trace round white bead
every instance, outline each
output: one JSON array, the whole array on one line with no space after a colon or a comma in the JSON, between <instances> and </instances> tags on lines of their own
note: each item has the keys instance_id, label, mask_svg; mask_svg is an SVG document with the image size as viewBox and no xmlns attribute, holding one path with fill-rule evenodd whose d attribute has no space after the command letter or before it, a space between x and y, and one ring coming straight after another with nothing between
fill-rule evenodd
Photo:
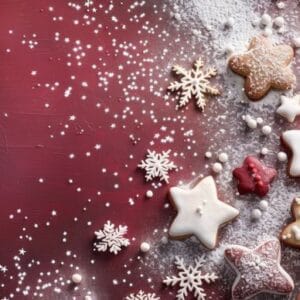
<instances>
[{"instance_id":1,"label":"round white bead","mask_svg":"<svg viewBox=\"0 0 300 300\"><path fill-rule=\"evenodd\" d=\"M220 162L225 163L228 161L228 155L227 154L223 152L224 153L219 154L218 158Z\"/></svg>"},{"instance_id":2,"label":"round white bead","mask_svg":"<svg viewBox=\"0 0 300 300\"><path fill-rule=\"evenodd\" d=\"M212 153L208 151L208 152L205 153L205 157L207 158L211 158L212 157Z\"/></svg>"},{"instance_id":3,"label":"round white bead","mask_svg":"<svg viewBox=\"0 0 300 300\"><path fill-rule=\"evenodd\" d=\"M293 43L296 48L300 48L300 37L294 37L293 39Z\"/></svg>"},{"instance_id":4,"label":"round white bead","mask_svg":"<svg viewBox=\"0 0 300 300\"><path fill-rule=\"evenodd\" d=\"M253 220L257 220L261 218L260 217L262 216L262 214L261 210L257 209L253 209L251 213L251 217Z\"/></svg>"},{"instance_id":5,"label":"round white bead","mask_svg":"<svg viewBox=\"0 0 300 300\"><path fill-rule=\"evenodd\" d=\"M279 16L280 17L276 17L274 20L274 24L278 27L282 27L283 26L285 22L283 17Z\"/></svg>"},{"instance_id":6,"label":"round white bead","mask_svg":"<svg viewBox=\"0 0 300 300\"><path fill-rule=\"evenodd\" d=\"M84 300L92 300L92 297L88 295L87 294L84 298Z\"/></svg>"},{"instance_id":7,"label":"round white bead","mask_svg":"<svg viewBox=\"0 0 300 300\"><path fill-rule=\"evenodd\" d=\"M221 164L219 163L214 163L212 168L215 173L220 173L221 172L223 168Z\"/></svg>"},{"instance_id":8,"label":"round white bead","mask_svg":"<svg viewBox=\"0 0 300 300\"><path fill-rule=\"evenodd\" d=\"M259 202L259 206L262 211L266 211L268 207L268 202L265 200L263 200Z\"/></svg>"},{"instance_id":9,"label":"round white bead","mask_svg":"<svg viewBox=\"0 0 300 300\"><path fill-rule=\"evenodd\" d=\"M148 190L146 193L146 197L148 198L152 198L154 194L152 190Z\"/></svg>"},{"instance_id":10,"label":"round white bead","mask_svg":"<svg viewBox=\"0 0 300 300\"><path fill-rule=\"evenodd\" d=\"M228 44L229 45L226 45L224 49L226 54L230 54L229 55L233 53L235 49L232 45Z\"/></svg>"},{"instance_id":11,"label":"round white bead","mask_svg":"<svg viewBox=\"0 0 300 300\"><path fill-rule=\"evenodd\" d=\"M257 123L257 124L261 125L263 123L263 119L260 117L259 117L256 119Z\"/></svg>"},{"instance_id":12,"label":"round white bead","mask_svg":"<svg viewBox=\"0 0 300 300\"><path fill-rule=\"evenodd\" d=\"M146 242L142 242L140 246L140 250L145 253L149 251L150 249L150 244Z\"/></svg>"},{"instance_id":13,"label":"round white bead","mask_svg":"<svg viewBox=\"0 0 300 300\"><path fill-rule=\"evenodd\" d=\"M76 284L77 284L81 283L82 279L82 278L81 274L77 273L74 273L72 276L72 282Z\"/></svg>"},{"instance_id":14,"label":"round white bead","mask_svg":"<svg viewBox=\"0 0 300 300\"><path fill-rule=\"evenodd\" d=\"M278 160L282 162L286 161L287 159L287 154L284 152L279 152L277 155Z\"/></svg>"},{"instance_id":15,"label":"round white bead","mask_svg":"<svg viewBox=\"0 0 300 300\"><path fill-rule=\"evenodd\" d=\"M268 135L272 132L272 128L268 125L266 125L262 127L262 132L264 135Z\"/></svg>"},{"instance_id":16,"label":"round white bead","mask_svg":"<svg viewBox=\"0 0 300 300\"><path fill-rule=\"evenodd\" d=\"M250 116L250 118L247 118L246 121L248 127L252 129L258 128L257 127L257 122L254 118L253 120Z\"/></svg>"},{"instance_id":17,"label":"round white bead","mask_svg":"<svg viewBox=\"0 0 300 300\"><path fill-rule=\"evenodd\" d=\"M233 27L233 26L235 22L234 18L232 17L230 17L226 20L225 25L225 26L229 28Z\"/></svg>"},{"instance_id":18,"label":"round white bead","mask_svg":"<svg viewBox=\"0 0 300 300\"><path fill-rule=\"evenodd\" d=\"M264 147L264 148L261 149L261 154L263 155L267 155L269 151L268 149Z\"/></svg>"},{"instance_id":19,"label":"round white bead","mask_svg":"<svg viewBox=\"0 0 300 300\"><path fill-rule=\"evenodd\" d=\"M277 2L276 6L277 6L278 9L284 9L285 7L285 3L283 2Z\"/></svg>"},{"instance_id":20,"label":"round white bead","mask_svg":"<svg viewBox=\"0 0 300 300\"><path fill-rule=\"evenodd\" d=\"M272 20L271 16L265 13L265 14L262 15L261 20L261 24L265 26L269 26L271 24Z\"/></svg>"}]
</instances>

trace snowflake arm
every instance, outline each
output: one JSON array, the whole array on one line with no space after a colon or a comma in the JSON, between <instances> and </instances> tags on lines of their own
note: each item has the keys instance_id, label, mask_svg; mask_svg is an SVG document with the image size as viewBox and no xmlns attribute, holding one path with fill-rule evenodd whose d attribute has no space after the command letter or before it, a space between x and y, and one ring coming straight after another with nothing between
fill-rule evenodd
<instances>
[{"instance_id":1,"label":"snowflake arm","mask_svg":"<svg viewBox=\"0 0 300 300\"><path fill-rule=\"evenodd\" d=\"M104 252L108 251L115 254L115 255L120 251L121 251L122 246L127 247L130 243L130 241L126 238L124 238L124 236L127 232L127 226L124 226L120 225L117 227L109 221L107 221L107 222L102 230L95 231L96 240L98 240L94 243L95 249L99 252Z\"/></svg>"},{"instance_id":2,"label":"snowflake arm","mask_svg":"<svg viewBox=\"0 0 300 300\"><path fill-rule=\"evenodd\" d=\"M159 296L158 298L154 293L147 293L149 294L144 293L141 289L137 294L132 293L124 299L127 300L160 300Z\"/></svg>"},{"instance_id":3,"label":"snowflake arm","mask_svg":"<svg viewBox=\"0 0 300 300\"><path fill-rule=\"evenodd\" d=\"M148 153L146 159L141 161L141 163L137 166L140 168L145 170L146 172L146 176L145 174L146 181L149 181L155 178L155 177L159 177L161 181L165 181L167 184L169 178L168 171L177 168L177 167L173 162L169 160L169 156L170 150L166 151L163 151L161 154L154 151L148 150Z\"/></svg>"}]
</instances>

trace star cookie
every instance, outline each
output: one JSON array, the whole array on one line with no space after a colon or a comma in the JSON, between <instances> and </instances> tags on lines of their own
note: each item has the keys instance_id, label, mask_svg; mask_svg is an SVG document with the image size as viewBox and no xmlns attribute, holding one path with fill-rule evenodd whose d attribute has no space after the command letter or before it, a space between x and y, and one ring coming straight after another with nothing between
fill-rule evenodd
<instances>
[{"instance_id":1,"label":"star cookie","mask_svg":"<svg viewBox=\"0 0 300 300\"><path fill-rule=\"evenodd\" d=\"M292 292L294 288L294 283L292 279L284 269L280 266L281 254L280 242L276 239L272 239L260 245L254 249L250 249L242 246L234 245L227 248L224 253L226 261L231 265L237 275L232 287L232 300L243 300L250 299L256 295L261 293L278 294L286 295Z\"/></svg>"},{"instance_id":2,"label":"star cookie","mask_svg":"<svg viewBox=\"0 0 300 300\"><path fill-rule=\"evenodd\" d=\"M185 189L178 187L172 187L170 190L171 199L177 211L177 215L172 224L169 230L169 236L177 238L182 238L194 235L208 248L212 249L216 247L219 227L232 220L239 215L239 211L238 210L223 202L218 199L216 185L213 177L209 176L203 179L191 189Z\"/></svg>"},{"instance_id":3,"label":"star cookie","mask_svg":"<svg viewBox=\"0 0 300 300\"><path fill-rule=\"evenodd\" d=\"M292 177L299 177L300 175L300 130L288 130L290 131L285 131L282 135L282 139L284 143L287 147L289 147L293 154L289 169L289 175Z\"/></svg>"},{"instance_id":4,"label":"star cookie","mask_svg":"<svg viewBox=\"0 0 300 300\"><path fill-rule=\"evenodd\" d=\"M295 221L287 225L282 231L280 237L283 242L288 245L293 247L300 248L300 198L295 198L292 204L291 208L293 217Z\"/></svg>"},{"instance_id":5,"label":"star cookie","mask_svg":"<svg viewBox=\"0 0 300 300\"><path fill-rule=\"evenodd\" d=\"M292 88L296 82L296 78L290 66L290 64L294 56L294 51L289 45L273 45L270 39L260 36L256 37L252 38L247 52L243 54L231 56L229 60L229 67L236 73L244 77L245 77L245 92L249 99L255 101L259 100L266 95L271 88L274 88L280 90L286 90Z\"/></svg>"},{"instance_id":6,"label":"star cookie","mask_svg":"<svg viewBox=\"0 0 300 300\"><path fill-rule=\"evenodd\" d=\"M261 197L265 196L269 190L270 184L273 180L277 174L276 170L272 168L267 167L261 162L256 158L252 156L248 156L244 161L243 166L237 168L233 170L233 175L238 181L238 190L240 194L254 193Z\"/></svg>"},{"instance_id":7,"label":"star cookie","mask_svg":"<svg viewBox=\"0 0 300 300\"><path fill-rule=\"evenodd\" d=\"M290 98L285 96L281 96L281 106L277 109L277 113L285 118L290 122L294 122L296 116L300 115L300 94L299 94Z\"/></svg>"}]
</instances>

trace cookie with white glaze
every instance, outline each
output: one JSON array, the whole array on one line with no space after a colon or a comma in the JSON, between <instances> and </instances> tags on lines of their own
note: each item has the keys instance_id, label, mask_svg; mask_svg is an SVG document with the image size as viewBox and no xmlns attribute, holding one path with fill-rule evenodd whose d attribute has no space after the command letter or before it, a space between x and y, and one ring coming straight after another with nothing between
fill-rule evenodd
<instances>
[{"instance_id":1,"label":"cookie with white glaze","mask_svg":"<svg viewBox=\"0 0 300 300\"><path fill-rule=\"evenodd\" d=\"M285 131L282 135L282 140L285 146L286 146L290 149L292 153L292 157L289 164L289 175L292 177L299 177L300 175L300 130L287 130L289 131Z\"/></svg>"},{"instance_id":2,"label":"cookie with white glaze","mask_svg":"<svg viewBox=\"0 0 300 300\"><path fill-rule=\"evenodd\" d=\"M294 199L294 200L291 207L291 212L294 219L294 222L291 223L286 226L285 226L280 235L280 239L287 245L292 246L290 247L300 248L300 197L298 197Z\"/></svg>"},{"instance_id":3,"label":"cookie with white glaze","mask_svg":"<svg viewBox=\"0 0 300 300\"><path fill-rule=\"evenodd\" d=\"M217 243L218 231L220 227L231 221L238 216L239 211L233 207L219 200L217 194L216 184L212 176L208 176L203 179L192 188L186 189L179 187L172 187L170 190L171 201L177 211L177 215L170 227L169 231L169 235L174 238L186 238L192 235L196 236L204 246L210 249L216 248Z\"/></svg>"}]
</instances>

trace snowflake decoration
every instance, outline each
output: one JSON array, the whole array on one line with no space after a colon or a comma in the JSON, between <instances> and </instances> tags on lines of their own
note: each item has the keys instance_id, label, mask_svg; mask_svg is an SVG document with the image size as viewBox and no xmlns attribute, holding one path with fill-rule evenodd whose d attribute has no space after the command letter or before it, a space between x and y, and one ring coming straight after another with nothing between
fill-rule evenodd
<instances>
[{"instance_id":1,"label":"snowflake decoration","mask_svg":"<svg viewBox=\"0 0 300 300\"><path fill-rule=\"evenodd\" d=\"M158 300L161 299L154 294L155 293L150 293L146 294L142 291L141 290L136 294L131 293L130 295L125 298L125 300Z\"/></svg>"},{"instance_id":2,"label":"snowflake decoration","mask_svg":"<svg viewBox=\"0 0 300 300\"><path fill-rule=\"evenodd\" d=\"M193 267L191 266L185 267L183 259L176 256L175 259L175 265L179 271L178 276L167 277L164 281L163 279L164 284L171 286L178 284L180 288L178 291L176 296L177 300L184 300L188 293L194 291L194 297L198 300L205 300L206 294L202 286L203 282L209 283L215 281L218 277L213 273L209 273L203 274L201 270L205 260L204 255L195 260L195 266Z\"/></svg>"},{"instance_id":3,"label":"snowflake decoration","mask_svg":"<svg viewBox=\"0 0 300 300\"><path fill-rule=\"evenodd\" d=\"M123 237L127 232L127 226L124 226L120 225L117 227L109 221L106 221L108 222L104 225L104 229L95 232L96 239L99 240L94 243L95 249L99 252L104 252L108 251L115 254L115 255L120 251L122 246L126 247L131 243L128 239Z\"/></svg>"},{"instance_id":4,"label":"snowflake decoration","mask_svg":"<svg viewBox=\"0 0 300 300\"><path fill-rule=\"evenodd\" d=\"M153 151L148 150L148 153L146 159L141 161L141 162L138 166L138 167L143 169L147 172L145 177L147 181L149 181L156 177L160 177L161 182L163 179L167 184L169 178L168 171L177 168L177 167L173 162L169 160L169 154L171 150L165 151L161 153L157 153Z\"/></svg>"},{"instance_id":5,"label":"snowflake decoration","mask_svg":"<svg viewBox=\"0 0 300 300\"><path fill-rule=\"evenodd\" d=\"M215 68L210 68L206 70L202 70L204 65L202 60L200 57L194 64L192 69L189 72L182 67L177 65L172 68L173 72L181 78L177 81L173 82L169 85L168 89L173 92L181 90L181 93L179 97L179 102L176 108L180 108L186 106L193 95L196 100L196 104L200 109L204 110L206 102L205 94L215 95L219 95L220 93L218 89L211 86L208 79L217 75L217 72Z\"/></svg>"}]
</instances>

